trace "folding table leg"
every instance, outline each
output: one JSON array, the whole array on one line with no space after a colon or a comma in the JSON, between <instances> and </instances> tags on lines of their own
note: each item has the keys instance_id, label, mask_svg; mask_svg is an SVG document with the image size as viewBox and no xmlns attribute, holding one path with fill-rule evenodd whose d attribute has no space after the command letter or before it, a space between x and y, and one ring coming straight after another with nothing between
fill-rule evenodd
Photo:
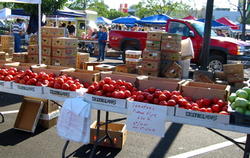
<instances>
[{"instance_id":1,"label":"folding table leg","mask_svg":"<svg viewBox=\"0 0 250 158\"><path fill-rule=\"evenodd\" d=\"M250 134L247 134L247 136L245 146L244 154L244 158L249 158L250 156Z\"/></svg>"},{"instance_id":2,"label":"folding table leg","mask_svg":"<svg viewBox=\"0 0 250 158\"><path fill-rule=\"evenodd\" d=\"M113 145L113 142L108 132L109 116L109 112L106 112L106 116L105 125L106 129L105 127L105 133L109 140L112 145Z\"/></svg>"},{"instance_id":3,"label":"folding table leg","mask_svg":"<svg viewBox=\"0 0 250 158\"><path fill-rule=\"evenodd\" d=\"M4 116L1 112L0 115L2 119L0 122L0 123L4 123L5 119L4 121Z\"/></svg>"},{"instance_id":4,"label":"folding table leg","mask_svg":"<svg viewBox=\"0 0 250 158\"><path fill-rule=\"evenodd\" d=\"M67 140L64 146L62 153L62 158L65 158L65 153L67 148L70 141L68 140Z\"/></svg>"}]
</instances>

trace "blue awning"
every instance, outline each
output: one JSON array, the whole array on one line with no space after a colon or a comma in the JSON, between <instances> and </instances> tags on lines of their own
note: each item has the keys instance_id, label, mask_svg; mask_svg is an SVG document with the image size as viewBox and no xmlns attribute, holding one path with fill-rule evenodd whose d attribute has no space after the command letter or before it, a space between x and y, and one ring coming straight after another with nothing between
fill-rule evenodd
<instances>
[{"instance_id":1,"label":"blue awning","mask_svg":"<svg viewBox=\"0 0 250 158\"><path fill-rule=\"evenodd\" d=\"M139 18L134 16L129 16L125 17L120 17L113 20L112 23L123 24L135 24L136 21L140 19Z\"/></svg>"},{"instance_id":2,"label":"blue awning","mask_svg":"<svg viewBox=\"0 0 250 158\"><path fill-rule=\"evenodd\" d=\"M212 27L227 27L227 26L218 22L214 20L212 20ZM197 21L203 22L204 24L205 20L206 19L198 19Z\"/></svg>"},{"instance_id":3,"label":"blue awning","mask_svg":"<svg viewBox=\"0 0 250 158\"><path fill-rule=\"evenodd\" d=\"M112 21L106 18L102 17L98 17L96 21L97 24L108 24L108 25L112 24Z\"/></svg>"},{"instance_id":4,"label":"blue awning","mask_svg":"<svg viewBox=\"0 0 250 158\"><path fill-rule=\"evenodd\" d=\"M163 14L158 14L160 15L154 15L143 18L142 19L137 21L136 23L141 24L155 24L162 25L166 24L166 23L168 19L172 19L172 18L168 16Z\"/></svg>"}]
</instances>

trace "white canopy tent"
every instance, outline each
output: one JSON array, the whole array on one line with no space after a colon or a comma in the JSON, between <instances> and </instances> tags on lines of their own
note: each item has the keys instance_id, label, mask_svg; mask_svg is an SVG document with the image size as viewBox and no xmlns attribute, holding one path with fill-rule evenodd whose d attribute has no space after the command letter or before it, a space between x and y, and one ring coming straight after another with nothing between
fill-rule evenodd
<instances>
[{"instance_id":1,"label":"white canopy tent","mask_svg":"<svg viewBox=\"0 0 250 158\"><path fill-rule=\"evenodd\" d=\"M11 9L7 8L4 8L0 10L0 19L4 20L7 19L15 19L16 18L29 19L29 16L14 15L11 13Z\"/></svg>"},{"instance_id":2,"label":"white canopy tent","mask_svg":"<svg viewBox=\"0 0 250 158\"><path fill-rule=\"evenodd\" d=\"M38 41L39 53L39 64L41 64L42 58L41 43L41 6L42 0L0 0L0 2L7 2L22 3L37 4L38 4L38 37L39 41L38 39L39 43Z\"/></svg>"}]
</instances>

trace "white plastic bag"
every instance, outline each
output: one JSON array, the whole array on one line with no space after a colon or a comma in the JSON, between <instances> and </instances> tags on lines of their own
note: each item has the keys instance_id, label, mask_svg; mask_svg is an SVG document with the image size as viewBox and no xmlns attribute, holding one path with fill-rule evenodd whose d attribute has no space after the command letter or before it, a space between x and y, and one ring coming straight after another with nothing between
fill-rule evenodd
<instances>
[{"instance_id":1,"label":"white plastic bag","mask_svg":"<svg viewBox=\"0 0 250 158\"><path fill-rule=\"evenodd\" d=\"M83 101L83 99L79 98L75 98L71 99L67 99L64 103L60 113L60 115L57 122L57 131L58 135L64 139L76 142L80 142L86 144L88 144L90 140L90 121L91 107L88 103Z\"/></svg>"}]
</instances>

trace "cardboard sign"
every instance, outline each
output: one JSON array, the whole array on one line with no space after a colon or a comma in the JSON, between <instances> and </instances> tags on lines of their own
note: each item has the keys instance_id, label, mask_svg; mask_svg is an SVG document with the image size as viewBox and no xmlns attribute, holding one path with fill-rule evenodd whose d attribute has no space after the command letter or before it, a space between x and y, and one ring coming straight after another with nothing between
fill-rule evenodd
<instances>
[{"instance_id":1,"label":"cardboard sign","mask_svg":"<svg viewBox=\"0 0 250 158\"><path fill-rule=\"evenodd\" d=\"M5 81L0 81L0 89L5 88L12 89L13 87L12 88L13 82Z\"/></svg>"},{"instance_id":2,"label":"cardboard sign","mask_svg":"<svg viewBox=\"0 0 250 158\"><path fill-rule=\"evenodd\" d=\"M167 107L165 106L161 106L152 104L137 102L132 101L128 101L128 109L127 124L128 130L157 136L163 137L165 132L165 118L167 114Z\"/></svg>"},{"instance_id":3,"label":"cardboard sign","mask_svg":"<svg viewBox=\"0 0 250 158\"><path fill-rule=\"evenodd\" d=\"M43 93L43 87L41 86L23 85L25 84L23 84L13 83L13 88L17 93L22 94L25 96L29 96L33 94L42 95Z\"/></svg>"}]
</instances>

